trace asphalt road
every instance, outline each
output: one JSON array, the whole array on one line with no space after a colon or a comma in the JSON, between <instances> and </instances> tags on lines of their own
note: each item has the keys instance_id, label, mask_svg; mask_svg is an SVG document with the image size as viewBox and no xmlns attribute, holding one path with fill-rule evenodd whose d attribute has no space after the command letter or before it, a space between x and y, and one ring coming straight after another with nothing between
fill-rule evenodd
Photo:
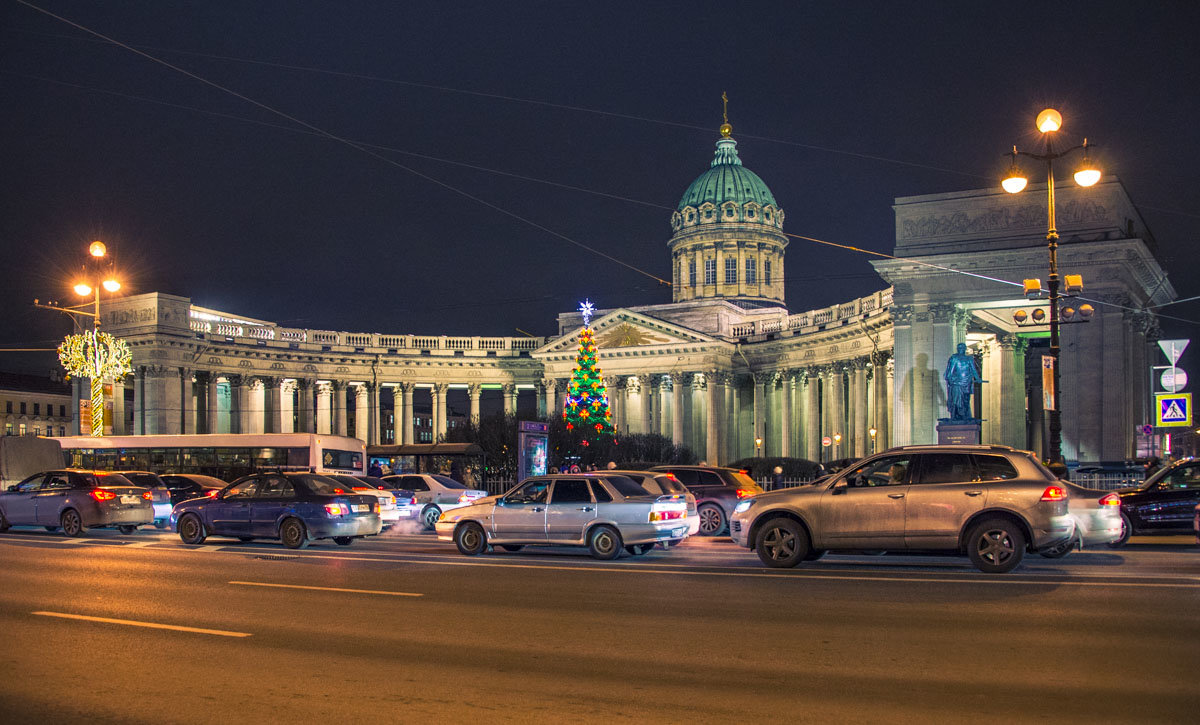
<instances>
[{"instance_id":1,"label":"asphalt road","mask_svg":"<svg viewBox=\"0 0 1200 725\"><path fill-rule=\"evenodd\" d=\"M767 570L727 540L690 540L677 549L598 563L577 550L543 549L467 558L429 536L386 536L342 548L325 541L298 552L273 544L211 539L202 547L184 547L174 535L147 529L127 537L102 530L72 541L33 528L0 533L0 721L6 722L610 722L966 722L995 717L1011 722L1195 723L1200 707L1200 550L1186 538L1135 540L1127 549L1078 551L1059 561L1032 556L1011 575L983 575L956 557L830 556L792 571Z\"/></svg>"}]
</instances>

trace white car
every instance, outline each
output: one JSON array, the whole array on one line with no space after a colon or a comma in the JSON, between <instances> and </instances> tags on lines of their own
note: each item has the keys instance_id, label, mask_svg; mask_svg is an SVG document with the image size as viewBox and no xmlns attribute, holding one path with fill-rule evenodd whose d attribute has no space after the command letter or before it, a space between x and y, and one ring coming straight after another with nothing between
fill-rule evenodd
<instances>
[{"instance_id":1,"label":"white car","mask_svg":"<svg viewBox=\"0 0 1200 725\"><path fill-rule=\"evenodd\" d=\"M432 530L443 512L473 503L477 499L482 498L488 495L486 491L468 488L463 484L447 476L436 474L395 474L382 479L396 488L412 491L418 503L422 506L420 518L426 530Z\"/></svg>"},{"instance_id":2,"label":"white car","mask_svg":"<svg viewBox=\"0 0 1200 725\"><path fill-rule=\"evenodd\" d=\"M1108 491L1087 489L1065 480L1060 480L1060 484L1066 488L1068 493L1068 512L1075 524L1075 533L1069 540L1041 550L1037 553L1048 558L1059 558L1077 549L1111 543L1121 538L1122 526L1120 507L1121 498L1118 494Z\"/></svg>"},{"instance_id":3,"label":"white car","mask_svg":"<svg viewBox=\"0 0 1200 725\"><path fill-rule=\"evenodd\" d=\"M380 520L384 529L397 523L401 518L401 513L397 506L397 498L387 490L379 490L375 485L361 477L338 474L325 474L327 478L332 479L350 488L354 493L374 495L378 499Z\"/></svg>"},{"instance_id":4,"label":"white car","mask_svg":"<svg viewBox=\"0 0 1200 725\"><path fill-rule=\"evenodd\" d=\"M625 476L633 480L650 493L656 495L670 495L674 494L684 496L687 503L687 521L689 525L688 536L695 536L699 531L701 522L697 507L695 496L689 492L674 474L666 472L654 471L622 470L609 470L604 473L618 474Z\"/></svg>"}]
</instances>

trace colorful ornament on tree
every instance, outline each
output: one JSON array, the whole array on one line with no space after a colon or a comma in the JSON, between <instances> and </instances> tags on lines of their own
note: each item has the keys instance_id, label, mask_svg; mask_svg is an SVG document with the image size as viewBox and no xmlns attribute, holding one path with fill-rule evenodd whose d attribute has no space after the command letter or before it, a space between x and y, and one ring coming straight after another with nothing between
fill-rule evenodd
<instances>
[{"instance_id":1,"label":"colorful ornament on tree","mask_svg":"<svg viewBox=\"0 0 1200 725\"><path fill-rule=\"evenodd\" d=\"M568 431L578 429L585 437L582 442L585 446L603 436L616 437L612 426L607 393L601 370L597 365L597 347L594 341L594 333L590 325L595 309L590 301L584 301L579 309L583 317L583 328L579 334L579 348L563 408L563 415Z\"/></svg>"}]
</instances>

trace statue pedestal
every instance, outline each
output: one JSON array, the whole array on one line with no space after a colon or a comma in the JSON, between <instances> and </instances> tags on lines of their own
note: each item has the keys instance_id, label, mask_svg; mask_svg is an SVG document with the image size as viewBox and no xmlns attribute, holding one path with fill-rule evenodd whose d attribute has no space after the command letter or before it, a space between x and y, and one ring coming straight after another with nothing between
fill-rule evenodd
<instances>
[{"instance_id":1,"label":"statue pedestal","mask_svg":"<svg viewBox=\"0 0 1200 725\"><path fill-rule=\"evenodd\" d=\"M963 420L947 419L939 419L937 426L938 445L956 444L961 445L978 445L981 441L981 419L967 419Z\"/></svg>"}]
</instances>

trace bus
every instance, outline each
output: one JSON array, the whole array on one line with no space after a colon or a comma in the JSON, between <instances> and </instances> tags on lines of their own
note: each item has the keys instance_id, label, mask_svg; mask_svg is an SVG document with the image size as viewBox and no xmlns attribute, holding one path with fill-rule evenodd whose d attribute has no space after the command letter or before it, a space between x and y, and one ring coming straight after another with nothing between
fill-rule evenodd
<instances>
[{"instance_id":1,"label":"bus","mask_svg":"<svg viewBox=\"0 0 1200 725\"><path fill-rule=\"evenodd\" d=\"M139 470L157 473L192 473L208 475L228 482L259 471L296 471L366 475L365 443L355 438L322 434L282 433L278 434L213 434L114 436L71 436L55 438L61 444L66 467L102 470Z\"/></svg>"}]
</instances>

